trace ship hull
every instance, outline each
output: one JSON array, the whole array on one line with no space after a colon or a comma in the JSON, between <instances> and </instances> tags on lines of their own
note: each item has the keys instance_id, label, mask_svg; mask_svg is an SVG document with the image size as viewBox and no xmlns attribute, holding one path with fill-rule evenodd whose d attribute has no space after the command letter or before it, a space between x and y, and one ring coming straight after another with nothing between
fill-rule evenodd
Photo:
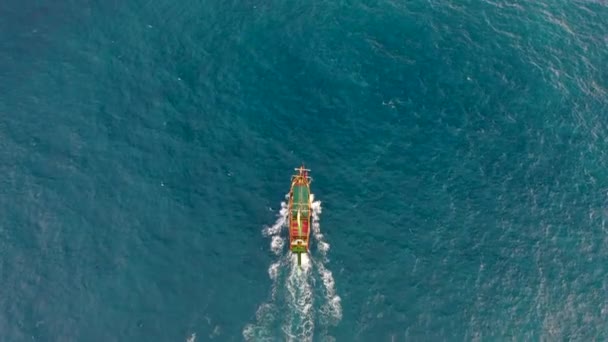
<instances>
[{"instance_id":1,"label":"ship hull","mask_svg":"<svg viewBox=\"0 0 608 342\"><path fill-rule=\"evenodd\" d=\"M307 170L302 167L296 170L300 173L293 176L289 196L288 211L288 223L290 240L289 247L292 253L297 254L298 264L301 264L301 254L308 253L310 244L310 234L312 214L310 185L311 179L308 175Z\"/></svg>"}]
</instances>

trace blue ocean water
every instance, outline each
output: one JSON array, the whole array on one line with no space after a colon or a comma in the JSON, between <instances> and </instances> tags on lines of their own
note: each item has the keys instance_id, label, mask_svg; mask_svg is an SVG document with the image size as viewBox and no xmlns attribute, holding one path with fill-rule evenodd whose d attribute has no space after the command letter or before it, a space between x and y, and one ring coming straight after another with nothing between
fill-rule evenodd
<instances>
[{"instance_id":1,"label":"blue ocean water","mask_svg":"<svg viewBox=\"0 0 608 342\"><path fill-rule=\"evenodd\" d=\"M316 1L66 1L58 3L7 0L0 4L0 185L0 339L4 341L238 341L245 340L384 341L605 340L608 334L608 2L597 1ZM287 257L281 209L293 170L303 162L312 169L316 227L307 271L298 272Z\"/></svg>"}]
</instances>

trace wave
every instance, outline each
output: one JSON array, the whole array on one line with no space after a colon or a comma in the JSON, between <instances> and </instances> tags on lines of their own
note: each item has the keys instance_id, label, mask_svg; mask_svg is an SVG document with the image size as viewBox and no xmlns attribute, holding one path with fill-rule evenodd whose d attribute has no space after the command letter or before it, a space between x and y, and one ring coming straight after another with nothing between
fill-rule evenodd
<instances>
[{"instance_id":1,"label":"wave","mask_svg":"<svg viewBox=\"0 0 608 342\"><path fill-rule=\"evenodd\" d=\"M274 224L263 228L263 235L270 238L270 249L277 258L269 267L268 272L269 276L272 281L270 301L260 304L257 310L255 323L247 324L243 330L243 337L248 341L274 341L278 339L286 339L290 341L312 341L315 331L315 322L323 328L322 333L326 339L331 339L327 331L327 327L337 325L342 317L341 299L336 290L333 275L327 266L328 262L327 254L330 246L325 240L321 232L320 217L322 210L321 201L314 201L314 195L311 194L313 216L312 225L312 234L317 246L317 253L302 255L302 266L297 266L297 257L285 248L285 239L281 235L286 224L288 211L286 202L281 202L281 209ZM314 285L319 281L323 284L322 288L315 291Z\"/></svg>"}]
</instances>

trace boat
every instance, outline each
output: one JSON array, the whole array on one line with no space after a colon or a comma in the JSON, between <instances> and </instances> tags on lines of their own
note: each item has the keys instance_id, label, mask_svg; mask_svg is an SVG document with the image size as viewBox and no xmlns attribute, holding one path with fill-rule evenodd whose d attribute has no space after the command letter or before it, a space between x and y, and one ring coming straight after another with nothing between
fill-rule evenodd
<instances>
[{"instance_id":1,"label":"boat","mask_svg":"<svg viewBox=\"0 0 608 342\"><path fill-rule=\"evenodd\" d=\"M288 207L288 213L289 235L290 239L289 247L291 252L297 255L298 265L301 265L301 254L308 253L310 244L310 229L312 213L310 185L312 178L307 174L311 171L305 168L303 164L298 168L293 169L298 172L291 177L291 186L289 194Z\"/></svg>"}]
</instances>

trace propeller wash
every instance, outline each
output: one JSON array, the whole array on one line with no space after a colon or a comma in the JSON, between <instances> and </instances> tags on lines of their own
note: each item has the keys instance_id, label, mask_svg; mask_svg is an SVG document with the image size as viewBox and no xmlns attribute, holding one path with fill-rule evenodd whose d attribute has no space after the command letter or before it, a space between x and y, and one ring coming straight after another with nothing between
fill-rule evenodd
<instances>
[{"instance_id":1,"label":"propeller wash","mask_svg":"<svg viewBox=\"0 0 608 342\"><path fill-rule=\"evenodd\" d=\"M312 178L308 176L309 170L302 167L295 170L299 172L292 177L291 190L285 197L286 201L281 203L281 209L274 224L263 229L264 236L269 237L271 249L277 259L270 265L268 272L272 282L271 297L269 301L260 305L256 313L256 322L246 326L242 332L246 341L274 341L278 340L299 341L312 341L314 334L322 335L325 340L331 340L328 329L338 324L342 317L341 300L336 291L332 273L327 266L329 262L327 255L330 246L324 239L320 225L321 201L314 201L314 195L309 191ZM281 234L285 227L289 227L289 249L285 250L285 241ZM317 246L315 253L310 250L311 231Z\"/></svg>"}]
</instances>

